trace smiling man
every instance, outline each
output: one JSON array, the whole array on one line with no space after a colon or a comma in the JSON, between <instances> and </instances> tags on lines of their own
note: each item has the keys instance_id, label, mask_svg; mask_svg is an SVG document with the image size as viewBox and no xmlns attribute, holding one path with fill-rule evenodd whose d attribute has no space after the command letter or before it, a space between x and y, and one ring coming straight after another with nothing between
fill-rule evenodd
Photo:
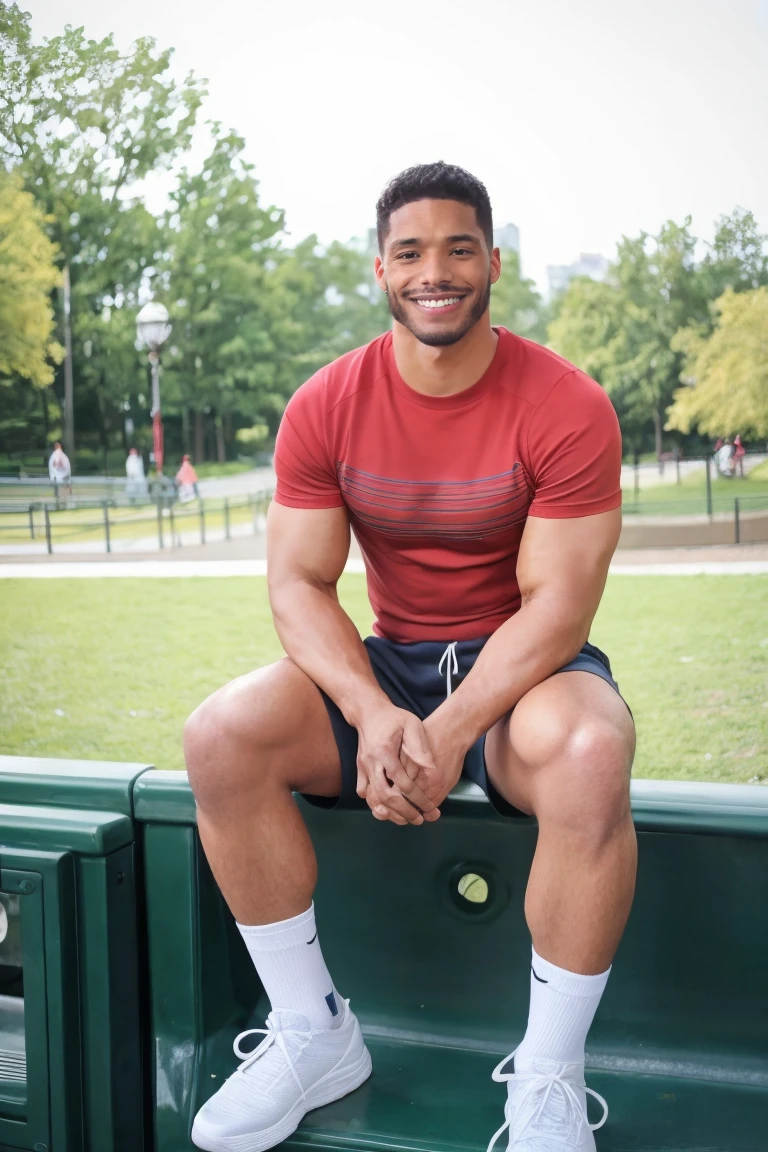
<instances>
[{"instance_id":1,"label":"smiling man","mask_svg":"<svg viewBox=\"0 0 768 1152\"><path fill-rule=\"evenodd\" d=\"M269 588L274 621L287 655L280 663L237 679L204 702L186 724L185 748L203 845L272 1005L264 1041L198 1114L192 1136L208 1152L261 1152L289 1136L306 1112L354 1090L372 1070L359 1025L324 964L314 917L315 854L292 791L323 805L367 805L374 819L418 827L440 818L440 806L462 774L477 783L504 816L536 815L540 832L524 905L532 942L529 1020L520 1044L492 1075L507 1085L504 1131L514 1152L582 1152L596 1147L585 1108L584 1047L632 901L637 846L628 798L635 729L604 654L587 640L620 531L620 434L612 406L600 386L552 352L489 323L490 289L501 273L486 189L461 168L440 163L411 168L392 180L378 203L377 281L389 300L394 330L329 365L298 390L285 411L276 448L277 489L268 525ZM364 555L376 634L363 641L338 601L336 587L348 555L352 527Z\"/></svg>"}]
</instances>

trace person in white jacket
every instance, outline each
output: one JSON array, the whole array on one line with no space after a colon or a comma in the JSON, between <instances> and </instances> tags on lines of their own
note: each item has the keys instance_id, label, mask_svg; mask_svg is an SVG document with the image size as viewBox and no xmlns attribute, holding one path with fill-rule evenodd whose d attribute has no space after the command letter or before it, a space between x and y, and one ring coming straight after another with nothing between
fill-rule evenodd
<instances>
[{"instance_id":1,"label":"person in white jacket","mask_svg":"<svg viewBox=\"0 0 768 1152\"><path fill-rule=\"evenodd\" d=\"M60 442L56 441L54 445L54 449L49 459L49 476L52 483L57 486L67 485L69 490L69 495L72 496L71 471L71 467L69 459L64 451Z\"/></svg>"},{"instance_id":2,"label":"person in white jacket","mask_svg":"<svg viewBox=\"0 0 768 1152\"><path fill-rule=\"evenodd\" d=\"M126 496L133 500L142 498L148 495L147 483L144 471L143 459L135 447L131 447L125 465L127 479L126 488Z\"/></svg>"}]
</instances>

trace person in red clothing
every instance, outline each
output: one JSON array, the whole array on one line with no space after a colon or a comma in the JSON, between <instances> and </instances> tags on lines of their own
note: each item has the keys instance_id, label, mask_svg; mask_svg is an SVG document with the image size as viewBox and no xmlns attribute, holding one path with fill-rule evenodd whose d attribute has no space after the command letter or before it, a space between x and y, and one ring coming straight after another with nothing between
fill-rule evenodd
<instances>
[{"instance_id":1,"label":"person in red clothing","mask_svg":"<svg viewBox=\"0 0 768 1152\"><path fill-rule=\"evenodd\" d=\"M287 655L281 662L235 680L205 701L186 722L185 752L203 846L272 1004L264 1043L198 1112L191 1137L201 1149L260 1152L290 1135L306 1111L350 1091L368 1076L371 1066L356 1018L335 987L320 950L311 900L318 866L293 791L322 806L367 806L374 819L415 827L437 820L446 797L462 775L477 783L504 816L536 815L540 832L524 906L533 941L529 1020L523 1040L493 1074L507 1085L508 1148L525 1152L579 1152L596 1148L585 1106L584 1047L633 898L637 848L628 795L635 729L605 655L587 640L620 532L620 434L614 410L601 387L555 353L489 323L490 289L502 273L487 192L481 182L460 168L440 163L408 169L390 183L377 205L379 251L374 270L393 317L392 331L322 369L292 396L281 424L275 451L277 487L268 522L268 583L275 625ZM361 545L376 633L363 641L337 598L336 587L348 556L351 530Z\"/></svg>"}]
</instances>

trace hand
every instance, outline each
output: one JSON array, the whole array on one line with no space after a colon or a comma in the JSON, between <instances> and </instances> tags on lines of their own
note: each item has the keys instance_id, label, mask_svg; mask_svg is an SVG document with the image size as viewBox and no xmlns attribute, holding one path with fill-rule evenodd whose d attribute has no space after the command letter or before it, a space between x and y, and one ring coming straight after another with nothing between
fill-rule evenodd
<instances>
[{"instance_id":1,"label":"hand","mask_svg":"<svg viewBox=\"0 0 768 1152\"><path fill-rule=\"evenodd\" d=\"M357 763L358 771L357 794L366 800L375 818L402 825L409 824L418 825L438 819L440 814L427 792L436 769L422 723L413 713L387 703L367 713L358 727L359 742ZM401 759L401 747L408 746L407 764Z\"/></svg>"},{"instance_id":2,"label":"hand","mask_svg":"<svg viewBox=\"0 0 768 1152\"><path fill-rule=\"evenodd\" d=\"M432 754L434 768L425 770L426 781L424 789L431 802L439 807L460 778L466 753L468 749L465 741L450 728L447 717L438 709L425 720L422 727ZM416 770L410 743L404 738L401 750L401 761L410 775Z\"/></svg>"}]
</instances>

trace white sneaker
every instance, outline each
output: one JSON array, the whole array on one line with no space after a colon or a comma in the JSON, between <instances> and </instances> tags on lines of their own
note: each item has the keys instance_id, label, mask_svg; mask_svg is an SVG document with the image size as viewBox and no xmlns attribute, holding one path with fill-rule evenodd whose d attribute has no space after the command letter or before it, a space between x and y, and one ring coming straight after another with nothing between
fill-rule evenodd
<instances>
[{"instance_id":1,"label":"white sneaker","mask_svg":"<svg viewBox=\"0 0 768 1152\"><path fill-rule=\"evenodd\" d=\"M561 1063L545 1058L534 1058L531 1069L506 1073L502 1071L516 1053L511 1054L496 1067L492 1075L493 1080L508 1083L508 1097L505 1109L505 1122L492 1138L488 1148L491 1152L497 1140L508 1127L509 1131L508 1152L595 1152L596 1148L593 1132L604 1125L608 1115L607 1103L599 1094L585 1086L582 1065L575 1063ZM603 1105L604 1113L599 1123L590 1126L587 1118L587 1092Z\"/></svg>"},{"instance_id":2,"label":"white sneaker","mask_svg":"<svg viewBox=\"0 0 768 1152\"><path fill-rule=\"evenodd\" d=\"M364 1082L371 1074L371 1057L365 1046L357 1019L344 1000L344 1017L336 1029L312 1030L306 1017L293 1011L271 1012L267 1019L265 1029L251 1029L239 1035L234 1042L234 1051L244 1062L196 1115L191 1134L193 1144L207 1152L264 1152L286 1139L297 1127L307 1112L343 1097ZM239 1048L243 1037L261 1032L266 1037L253 1052L245 1053Z\"/></svg>"}]
</instances>

